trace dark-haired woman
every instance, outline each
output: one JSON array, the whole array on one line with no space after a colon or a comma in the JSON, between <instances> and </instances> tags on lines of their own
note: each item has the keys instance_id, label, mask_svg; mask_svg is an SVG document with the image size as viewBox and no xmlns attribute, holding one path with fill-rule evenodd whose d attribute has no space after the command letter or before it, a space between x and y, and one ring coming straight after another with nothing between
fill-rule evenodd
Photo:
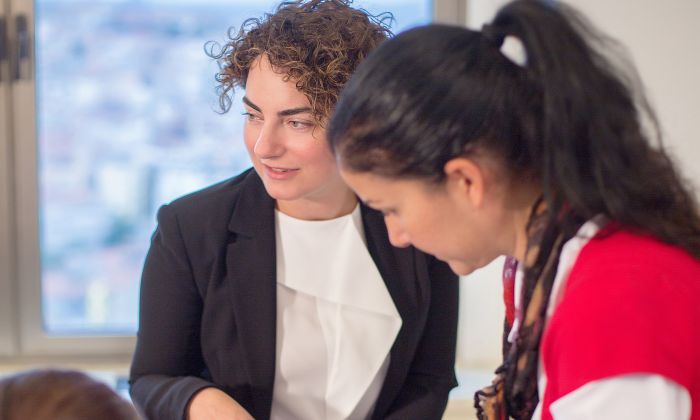
<instances>
[{"instance_id":1,"label":"dark-haired woman","mask_svg":"<svg viewBox=\"0 0 700 420\"><path fill-rule=\"evenodd\" d=\"M244 141L255 168L229 180L177 200L161 209L142 277L139 335L131 372L131 396L150 419L246 419L440 419L455 382L454 369L458 296L456 278L447 265L414 248L402 249L391 247L381 215L359 204L353 192L343 183L325 138L325 125L342 87L360 61L387 36L386 28L367 14L339 0L305 2L285 2L272 14L245 22L241 31L215 55L225 65L218 77L223 89L222 106L228 110L232 88L244 87L245 126Z\"/></svg>"},{"instance_id":2,"label":"dark-haired woman","mask_svg":"<svg viewBox=\"0 0 700 420\"><path fill-rule=\"evenodd\" d=\"M346 86L329 127L328 137L344 178L366 204L383 212L393 245L413 245L446 261L458 274L467 274L504 254L513 258L506 268L505 285L514 288L515 312L506 322L504 360L493 384L477 393L475 403L481 419L594 419L700 419L700 257L700 218L695 200L664 151L649 144L654 136L645 130L655 119L635 86L594 47L605 43L581 17L560 2L521 0L507 4L482 31L435 25L408 31L383 44L363 63Z\"/></svg>"},{"instance_id":3,"label":"dark-haired woman","mask_svg":"<svg viewBox=\"0 0 700 420\"><path fill-rule=\"evenodd\" d=\"M123 398L108 386L79 371L52 369L37 369L16 373L0 379L0 419L7 420L137 420L143 419L132 404Z\"/></svg>"}]
</instances>

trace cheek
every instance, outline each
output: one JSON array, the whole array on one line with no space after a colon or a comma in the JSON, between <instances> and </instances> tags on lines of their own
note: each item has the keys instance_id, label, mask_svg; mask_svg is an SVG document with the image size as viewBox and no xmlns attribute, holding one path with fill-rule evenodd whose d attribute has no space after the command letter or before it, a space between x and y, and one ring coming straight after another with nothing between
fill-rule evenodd
<instances>
[{"instance_id":1,"label":"cheek","mask_svg":"<svg viewBox=\"0 0 700 420\"><path fill-rule=\"evenodd\" d=\"M257 139L257 130L253 127L248 124L244 125L243 135L244 143L249 155L253 156L255 146Z\"/></svg>"},{"instance_id":2,"label":"cheek","mask_svg":"<svg viewBox=\"0 0 700 420\"><path fill-rule=\"evenodd\" d=\"M439 215L429 209L424 212L415 209L408 212L407 216L396 221L398 229L407 234L413 244L417 247L431 253L444 253L445 237L439 233L442 231L441 222Z\"/></svg>"},{"instance_id":3,"label":"cheek","mask_svg":"<svg viewBox=\"0 0 700 420\"><path fill-rule=\"evenodd\" d=\"M320 140L312 139L312 143L304 145L306 146L295 148L291 147L287 150L299 159L300 163L305 163L316 170L324 172L338 172L336 161L325 144L320 143Z\"/></svg>"},{"instance_id":4,"label":"cheek","mask_svg":"<svg viewBox=\"0 0 700 420\"><path fill-rule=\"evenodd\" d=\"M450 257L454 257L459 255L464 252L462 236L465 235L468 227L464 215L460 213L450 206L449 202L438 200L423 214L422 222L425 226L424 231L425 236L434 242L435 246L440 248L440 252Z\"/></svg>"}]
</instances>

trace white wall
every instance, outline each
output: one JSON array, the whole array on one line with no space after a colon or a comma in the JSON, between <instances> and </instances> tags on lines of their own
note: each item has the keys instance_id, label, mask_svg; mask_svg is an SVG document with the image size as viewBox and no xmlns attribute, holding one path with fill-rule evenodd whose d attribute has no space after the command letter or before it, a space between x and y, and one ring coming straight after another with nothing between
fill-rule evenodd
<instances>
[{"instance_id":1,"label":"white wall","mask_svg":"<svg viewBox=\"0 0 700 420\"><path fill-rule=\"evenodd\" d=\"M645 84L650 99L658 114L665 136L665 144L679 162L684 173L696 187L700 187L700 136L694 124L700 122L700 25L700 0L568 0L567 2L580 10L599 28L627 46ZM459 362L463 367L491 369L499 364L503 312L500 281L502 259L462 280L461 333L459 340ZM492 17L499 6L506 2L501 0L467 0L467 27L478 28Z\"/></svg>"}]
</instances>

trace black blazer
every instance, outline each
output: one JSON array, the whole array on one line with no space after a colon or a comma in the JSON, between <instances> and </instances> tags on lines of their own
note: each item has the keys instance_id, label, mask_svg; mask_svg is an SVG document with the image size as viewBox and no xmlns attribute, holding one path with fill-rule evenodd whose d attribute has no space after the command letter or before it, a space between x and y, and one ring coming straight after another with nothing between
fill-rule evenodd
<instances>
[{"instance_id":1,"label":"black blazer","mask_svg":"<svg viewBox=\"0 0 700 420\"><path fill-rule=\"evenodd\" d=\"M188 402L198 390L213 386L225 391L258 420L268 419L271 411L275 366L276 312L276 255L274 223L274 201L266 192L261 180L254 171L249 170L236 177L179 199L159 209L157 226L142 274L138 339L130 375L131 397L150 419L185 419ZM439 419L444 411L450 389L456 385L454 370L458 309L458 281L447 265L411 247L399 249L390 245L382 214L363 206L361 210L368 249L404 322L390 353L390 365L372 419Z\"/></svg>"}]
</instances>

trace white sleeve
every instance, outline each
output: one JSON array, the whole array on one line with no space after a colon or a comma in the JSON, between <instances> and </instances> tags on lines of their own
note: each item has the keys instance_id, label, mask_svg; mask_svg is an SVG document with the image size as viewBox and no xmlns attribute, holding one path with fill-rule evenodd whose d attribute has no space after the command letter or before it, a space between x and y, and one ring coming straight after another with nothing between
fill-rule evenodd
<instances>
[{"instance_id":1,"label":"white sleeve","mask_svg":"<svg viewBox=\"0 0 700 420\"><path fill-rule=\"evenodd\" d=\"M612 377L588 383L551 403L550 410L553 418L557 420L591 420L636 419L643 420L690 419L691 401L689 393L685 388L670 380L660 375L652 374L631 374Z\"/></svg>"}]
</instances>

